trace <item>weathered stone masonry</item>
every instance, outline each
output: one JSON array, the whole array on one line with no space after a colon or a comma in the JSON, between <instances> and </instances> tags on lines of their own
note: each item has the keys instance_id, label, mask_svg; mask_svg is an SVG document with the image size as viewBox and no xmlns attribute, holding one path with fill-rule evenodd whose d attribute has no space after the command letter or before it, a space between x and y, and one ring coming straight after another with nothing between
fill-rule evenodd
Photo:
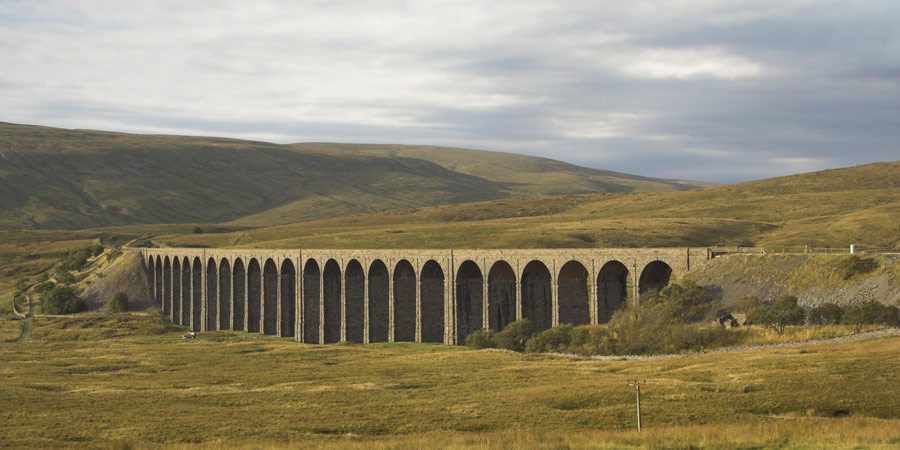
<instances>
[{"instance_id":1,"label":"weathered stone masonry","mask_svg":"<svg viewBox=\"0 0 900 450\"><path fill-rule=\"evenodd\" d=\"M163 311L173 322L190 326L194 331L235 330L296 337L297 341L322 344L343 341L367 343L409 341L463 344L468 333L485 328L500 330L513 321L528 317L539 331L565 322L575 325L604 323L627 301L637 302L642 291L664 287L673 276L681 276L710 259L706 248L622 249L443 250L291 250L154 248L141 250L153 295Z\"/></svg>"}]
</instances>

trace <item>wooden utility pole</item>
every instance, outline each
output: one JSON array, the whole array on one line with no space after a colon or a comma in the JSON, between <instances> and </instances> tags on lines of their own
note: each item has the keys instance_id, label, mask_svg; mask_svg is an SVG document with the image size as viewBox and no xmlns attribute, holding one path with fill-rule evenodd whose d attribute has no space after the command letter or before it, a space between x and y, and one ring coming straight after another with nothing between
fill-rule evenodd
<instances>
[{"instance_id":1,"label":"wooden utility pole","mask_svg":"<svg viewBox=\"0 0 900 450\"><path fill-rule=\"evenodd\" d=\"M641 387L645 385L646 381L640 381L636 380L628 380L628 385L636 388L637 414L637 427L639 432L643 431L642 430L641 411Z\"/></svg>"}]
</instances>

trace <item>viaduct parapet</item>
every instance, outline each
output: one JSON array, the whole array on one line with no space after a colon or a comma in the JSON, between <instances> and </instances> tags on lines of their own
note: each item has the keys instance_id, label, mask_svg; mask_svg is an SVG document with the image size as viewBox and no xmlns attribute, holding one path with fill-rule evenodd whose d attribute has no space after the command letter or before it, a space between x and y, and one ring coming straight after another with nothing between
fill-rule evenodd
<instances>
[{"instance_id":1,"label":"viaduct parapet","mask_svg":"<svg viewBox=\"0 0 900 450\"><path fill-rule=\"evenodd\" d=\"M628 301L638 302L641 292L659 288L710 260L710 250L705 248L450 250L301 250L152 248L141 250L155 300L172 322L190 326L194 331L237 330L292 337L301 342L320 344L338 342L439 342L464 345L467 334L480 329L502 330L509 322L528 317L539 331L564 323L576 325L604 323Z\"/></svg>"}]
</instances>

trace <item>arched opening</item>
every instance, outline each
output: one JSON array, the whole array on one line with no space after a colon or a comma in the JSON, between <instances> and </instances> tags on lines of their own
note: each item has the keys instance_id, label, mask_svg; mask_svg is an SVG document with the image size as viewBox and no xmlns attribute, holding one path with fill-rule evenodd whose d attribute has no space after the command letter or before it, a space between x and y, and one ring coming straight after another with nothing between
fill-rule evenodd
<instances>
[{"instance_id":1,"label":"arched opening","mask_svg":"<svg viewBox=\"0 0 900 450\"><path fill-rule=\"evenodd\" d=\"M481 270L475 262L468 260L461 264L456 276L457 326L457 344L463 345L468 334L483 328L483 276Z\"/></svg>"},{"instance_id":2,"label":"arched opening","mask_svg":"<svg viewBox=\"0 0 900 450\"><path fill-rule=\"evenodd\" d=\"M303 342L314 344L320 343L319 336L320 314L320 271L319 266L314 259L308 259L304 268L303 281Z\"/></svg>"},{"instance_id":3,"label":"arched opening","mask_svg":"<svg viewBox=\"0 0 900 450\"><path fill-rule=\"evenodd\" d=\"M388 271L386 265L380 260L374 260L371 265L368 272L369 322L369 342L387 342L389 339L388 335L389 329L389 294L390 284Z\"/></svg>"},{"instance_id":4,"label":"arched opening","mask_svg":"<svg viewBox=\"0 0 900 450\"><path fill-rule=\"evenodd\" d=\"M397 342L415 342L416 320L416 274L410 262L406 260L402 260L395 265L393 281L394 299L394 340Z\"/></svg>"},{"instance_id":5,"label":"arched opening","mask_svg":"<svg viewBox=\"0 0 900 450\"><path fill-rule=\"evenodd\" d=\"M440 265L435 260L429 260L423 267L420 281L421 309L421 342L444 342L444 289L444 274Z\"/></svg>"},{"instance_id":6,"label":"arched opening","mask_svg":"<svg viewBox=\"0 0 900 450\"><path fill-rule=\"evenodd\" d=\"M171 317L172 307L172 275L171 277L172 270L170 260L168 256L166 256L163 265L163 315Z\"/></svg>"},{"instance_id":7,"label":"arched opening","mask_svg":"<svg viewBox=\"0 0 900 450\"><path fill-rule=\"evenodd\" d=\"M245 316L246 294L246 285L247 279L244 264L240 258L235 260L233 272L233 329L238 330L245 331Z\"/></svg>"},{"instance_id":8,"label":"arched opening","mask_svg":"<svg viewBox=\"0 0 900 450\"><path fill-rule=\"evenodd\" d=\"M639 281L639 293L643 293L648 290L660 290L668 285L672 271L671 267L667 263L657 260L646 265L641 274Z\"/></svg>"},{"instance_id":9,"label":"arched opening","mask_svg":"<svg viewBox=\"0 0 900 450\"><path fill-rule=\"evenodd\" d=\"M155 268L154 274L154 296L156 303L156 305L163 309L163 299L162 288L163 284L162 277L162 259L158 256L157 256L154 268Z\"/></svg>"},{"instance_id":10,"label":"arched opening","mask_svg":"<svg viewBox=\"0 0 900 450\"><path fill-rule=\"evenodd\" d=\"M218 319L218 312L217 308L218 300L217 290L218 282L218 277L216 263L211 257L207 263L207 274L206 283L207 287L206 304L206 330L217 330Z\"/></svg>"},{"instance_id":11,"label":"arched opening","mask_svg":"<svg viewBox=\"0 0 900 450\"><path fill-rule=\"evenodd\" d=\"M182 299L180 324L186 326L191 325L192 309L192 302L191 265L189 259L184 257L182 265L181 283L182 291L181 301Z\"/></svg>"},{"instance_id":12,"label":"arched opening","mask_svg":"<svg viewBox=\"0 0 900 450\"><path fill-rule=\"evenodd\" d=\"M248 267L247 280L248 299L247 308L247 332L260 332L261 289L261 270L258 262L255 258L250 260Z\"/></svg>"},{"instance_id":13,"label":"arched opening","mask_svg":"<svg viewBox=\"0 0 900 450\"><path fill-rule=\"evenodd\" d=\"M365 283L365 276L362 266L356 259L350 261L347 265L345 273L345 298L346 302L345 307L346 320L345 327L345 339L349 342L353 342L362 343L364 338L365 304L364 305Z\"/></svg>"},{"instance_id":14,"label":"arched opening","mask_svg":"<svg viewBox=\"0 0 900 450\"><path fill-rule=\"evenodd\" d=\"M503 261L497 261L490 269L488 277L488 316L490 329L497 331L501 331L510 323L515 321L516 313L516 277L515 272L507 262Z\"/></svg>"},{"instance_id":15,"label":"arched opening","mask_svg":"<svg viewBox=\"0 0 900 450\"><path fill-rule=\"evenodd\" d=\"M535 260L528 263L523 270L521 283L522 317L530 320L534 326L536 331L542 331L552 327L552 306L551 283L551 274L547 267L540 261Z\"/></svg>"},{"instance_id":16,"label":"arched opening","mask_svg":"<svg viewBox=\"0 0 900 450\"><path fill-rule=\"evenodd\" d=\"M568 261L560 271L558 281L558 320L560 324L570 324L576 326L590 323L590 309L588 287L588 271L579 261Z\"/></svg>"},{"instance_id":17,"label":"arched opening","mask_svg":"<svg viewBox=\"0 0 900 450\"><path fill-rule=\"evenodd\" d=\"M192 314L191 321L191 327L193 331L201 331L202 317L202 263L199 257L195 257L193 262L192 275L191 277L192 281L192 305L191 310Z\"/></svg>"},{"instance_id":18,"label":"arched opening","mask_svg":"<svg viewBox=\"0 0 900 450\"><path fill-rule=\"evenodd\" d=\"M341 324L342 320L341 313L341 268L335 260L331 259L326 262L323 270L324 296L324 343L331 343L340 342L341 338Z\"/></svg>"},{"instance_id":19,"label":"arched opening","mask_svg":"<svg viewBox=\"0 0 900 450\"><path fill-rule=\"evenodd\" d=\"M265 264L264 268L263 293L264 301L262 310L263 318L262 330L263 334L277 334L277 326L278 278L277 266L272 259L268 259Z\"/></svg>"},{"instance_id":20,"label":"arched opening","mask_svg":"<svg viewBox=\"0 0 900 450\"><path fill-rule=\"evenodd\" d=\"M280 336L285 337L295 336L295 329L296 323L295 319L296 297L296 274L293 263L290 259L285 259L282 264L281 269L281 309Z\"/></svg>"},{"instance_id":21,"label":"arched opening","mask_svg":"<svg viewBox=\"0 0 900 450\"><path fill-rule=\"evenodd\" d=\"M218 311L219 317L219 330L225 330L232 329L231 320L232 313L231 309L232 293L232 273L230 264L228 260L223 258L219 265L219 277L218 281L219 299Z\"/></svg>"},{"instance_id":22,"label":"arched opening","mask_svg":"<svg viewBox=\"0 0 900 450\"><path fill-rule=\"evenodd\" d=\"M181 288L182 273L180 261L180 258L174 257L172 264L172 311L171 315L173 323L180 323L181 319L182 287Z\"/></svg>"},{"instance_id":23,"label":"arched opening","mask_svg":"<svg viewBox=\"0 0 900 450\"><path fill-rule=\"evenodd\" d=\"M598 275L597 282L597 317L598 323L608 323L615 312L626 304L628 297L628 290L629 272L626 266L622 263L618 261L608 261L601 269Z\"/></svg>"}]
</instances>

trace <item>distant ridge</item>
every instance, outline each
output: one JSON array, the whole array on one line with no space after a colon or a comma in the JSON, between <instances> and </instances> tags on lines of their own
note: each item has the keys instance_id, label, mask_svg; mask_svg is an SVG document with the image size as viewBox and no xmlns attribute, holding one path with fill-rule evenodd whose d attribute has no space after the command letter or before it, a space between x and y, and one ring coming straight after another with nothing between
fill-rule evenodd
<instances>
[{"instance_id":1,"label":"distant ridge","mask_svg":"<svg viewBox=\"0 0 900 450\"><path fill-rule=\"evenodd\" d=\"M661 192L703 188L709 183L657 179L581 167L548 159L505 153L427 146L375 145L311 143L283 145L227 138L129 134L90 130L74 130L0 122L0 228L78 229L118 225L173 223L231 223L237 226L268 226L339 216L396 209L501 199L512 197L605 192Z\"/></svg>"}]
</instances>

